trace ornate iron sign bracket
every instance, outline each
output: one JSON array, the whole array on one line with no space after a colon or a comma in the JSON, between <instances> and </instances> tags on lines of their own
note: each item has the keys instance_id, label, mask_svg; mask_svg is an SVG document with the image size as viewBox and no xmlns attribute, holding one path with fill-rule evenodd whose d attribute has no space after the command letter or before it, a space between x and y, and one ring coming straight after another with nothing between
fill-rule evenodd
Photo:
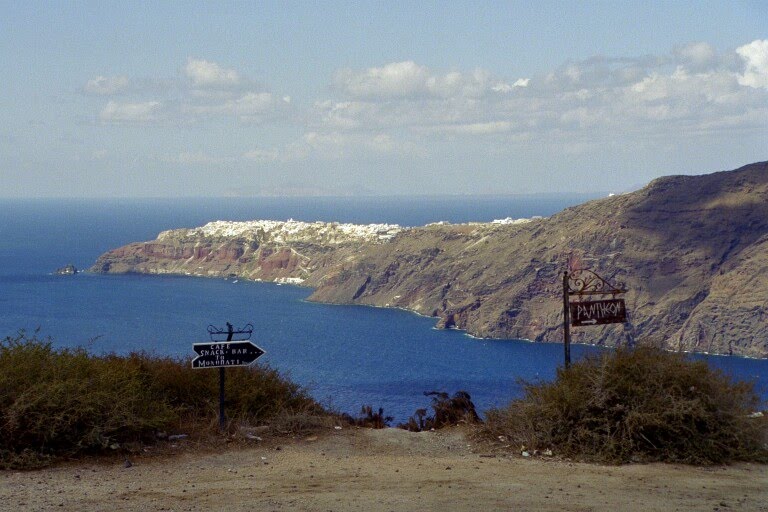
<instances>
[{"instance_id":1,"label":"ornate iron sign bracket","mask_svg":"<svg viewBox=\"0 0 768 512\"><path fill-rule=\"evenodd\" d=\"M580 296L589 295L611 295L615 297L616 295L626 293L627 289L619 288L610 283L592 270L584 269L578 269L566 274L568 276L567 283L567 294L570 296L576 295Z\"/></svg>"},{"instance_id":2,"label":"ornate iron sign bracket","mask_svg":"<svg viewBox=\"0 0 768 512\"><path fill-rule=\"evenodd\" d=\"M244 341L250 339L254 328L251 323L246 324L245 326L235 331L231 323L227 322L227 329L222 329L217 327L212 324L208 326L207 331L212 341Z\"/></svg>"}]
</instances>

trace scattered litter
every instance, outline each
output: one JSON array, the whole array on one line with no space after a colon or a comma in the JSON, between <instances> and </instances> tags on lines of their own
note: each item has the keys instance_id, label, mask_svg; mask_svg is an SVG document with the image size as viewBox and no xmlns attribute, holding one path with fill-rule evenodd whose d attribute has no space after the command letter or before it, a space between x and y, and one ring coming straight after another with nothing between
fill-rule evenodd
<instances>
[{"instance_id":1,"label":"scattered litter","mask_svg":"<svg viewBox=\"0 0 768 512\"><path fill-rule=\"evenodd\" d=\"M186 434L179 434L175 435L170 435L166 438L170 441L182 440L187 438L189 436Z\"/></svg>"}]
</instances>

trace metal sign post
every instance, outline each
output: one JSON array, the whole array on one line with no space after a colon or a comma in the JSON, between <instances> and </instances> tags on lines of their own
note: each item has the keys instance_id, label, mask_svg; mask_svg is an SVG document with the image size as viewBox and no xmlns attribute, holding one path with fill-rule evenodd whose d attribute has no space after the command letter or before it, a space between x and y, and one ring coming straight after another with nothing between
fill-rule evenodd
<instances>
[{"instance_id":1,"label":"metal sign post","mask_svg":"<svg viewBox=\"0 0 768 512\"><path fill-rule=\"evenodd\" d=\"M219 422L220 430L224 432L226 423L225 412L225 367L219 367ZM231 342L233 335L233 326L227 321L228 334L226 342Z\"/></svg>"},{"instance_id":2,"label":"metal sign post","mask_svg":"<svg viewBox=\"0 0 768 512\"><path fill-rule=\"evenodd\" d=\"M626 322L626 309L624 300L615 296L626 293L626 289L616 287L590 269L578 269L571 272L565 271L563 275L563 305L564 325L565 369L570 368L570 326L577 327L591 325L601 325ZM570 302L570 296L587 297L595 295L611 295L612 299L604 300Z\"/></svg>"},{"instance_id":3,"label":"metal sign post","mask_svg":"<svg viewBox=\"0 0 768 512\"><path fill-rule=\"evenodd\" d=\"M563 275L563 301L564 321L563 325L564 333L564 363L566 369L570 367L571 360L570 355L570 344L571 340L570 335L570 321L569 314L570 310L569 305L569 287L568 283L569 277L568 271L565 271Z\"/></svg>"},{"instance_id":4,"label":"metal sign post","mask_svg":"<svg viewBox=\"0 0 768 512\"><path fill-rule=\"evenodd\" d=\"M224 406L225 400L225 367L230 366L248 366L266 352L264 350L249 341L253 331L253 325L249 324L236 331L228 321L226 330L217 328L210 324L208 330L212 343L193 343L193 348L198 355L192 362L192 369L207 368L219 368L219 421L220 429L224 432L226 423ZM235 335L242 339L233 341ZM226 339L222 339L225 335Z\"/></svg>"}]
</instances>

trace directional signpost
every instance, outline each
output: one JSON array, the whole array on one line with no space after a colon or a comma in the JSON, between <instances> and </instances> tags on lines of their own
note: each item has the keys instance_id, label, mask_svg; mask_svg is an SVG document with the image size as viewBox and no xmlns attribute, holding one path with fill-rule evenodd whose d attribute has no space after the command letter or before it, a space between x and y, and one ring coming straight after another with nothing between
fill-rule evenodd
<instances>
[{"instance_id":1,"label":"directional signpost","mask_svg":"<svg viewBox=\"0 0 768 512\"><path fill-rule=\"evenodd\" d=\"M219 368L220 382L220 394L219 419L220 429L224 431L226 422L224 409L225 395L225 368L233 366L248 366L265 353L265 351L248 340L252 334L253 326L249 324L236 331L231 324L227 322L227 330L217 328L211 325L207 329L212 340L221 340L225 335L227 340L213 341L209 343L193 343L193 349L198 355L192 361L192 369L209 368ZM245 338L240 340L232 341L235 336Z\"/></svg>"},{"instance_id":2,"label":"directional signpost","mask_svg":"<svg viewBox=\"0 0 768 512\"><path fill-rule=\"evenodd\" d=\"M625 304L624 300L615 296L626 293L625 289L616 287L591 270L585 269L575 269L570 274L566 271L563 275L563 299L565 368L570 367L570 327L590 326L617 323L623 323L627 321ZM611 299L602 300L570 302L570 296L587 297L596 295L612 295Z\"/></svg>"}]
</instances>

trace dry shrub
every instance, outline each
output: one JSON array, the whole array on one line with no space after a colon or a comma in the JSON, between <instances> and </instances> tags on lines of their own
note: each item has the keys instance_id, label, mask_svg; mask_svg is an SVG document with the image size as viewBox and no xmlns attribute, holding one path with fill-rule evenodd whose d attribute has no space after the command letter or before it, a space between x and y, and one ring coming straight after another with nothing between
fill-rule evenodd
<instances>
[{"instance_id":1,"label":"dry shrub","mask_svg":"<svg viewBox=\"0 0 768 512\"><path fill-rule=\"evenodd\" d=\"M347 413L341 414L341 419L348 424L360 427L379 429L389 427L393 419L393 416L385 416L384 413L383 408L378 408L378 411L374 411L373 406L367 405L361 408L360 414L356 419Z\"/></svg>"},{"instance_id":2,"label":"dry shrub","mask_svg":"<svg viewBox=\"0 0 768 512\"><path fill-rule=\"evenodd\" d=\"M189 359L176 359L139 353L122 356L113 355L95 356L82 349L54 349L50 340L41 340L21 334L0 341L0 466L28 467L44 463L56 457L113 448L129 443L154 441L156 432L171 429L199 431L199 424L209 424L218 414L218 371L192 370ZM305 410L320 414L324 411L302 388L282 377L277 371L267 367L228 369L226 373L226 411L230 419L264 424L285 410Z\"/></svg>"},{"instance_id":3,"label":"dry shrub","mask_svg":"<svg viewBox=\"0 0 768 512\"><path fill-rule=\"evenodd\" d=\"M13 458L13 454L25 454L23 459L30 459L33 452L45 456L108 448L117 443L141 439L167 424L174 416L174 410L155 395L146 375L127 360L114 357L94 358L81 349L54 351L49 341L28 340L22 335L16 338L8 338L0 344L0 449L3 453L3 459Z\"/></svg>"},{"instance_id":4,"label":"dry shrub","mask_svg":"<svg viewBox=\"0 0 768 512\"><path fill-rule=\"evenodd\" d=\"M469 394L464 391L457 391L452 398L447 392L430 391L423 394L432 397L432 408L435 413L431 416L427 416L427 409L418 409L412 417L406 423L397 425L401 428L416 432L433 429L437 429L447 426L455 425L459 423L478 423L480 419Z\"/></svg>"},{"instance_id":5,"label":"dry shrub","mask_svg":"<svg viewBox=\"0 0 768 512\"><path fill-rule=\"evenodd\" d=\"M531 450L551 449L562 455L587 460L615 463L634 461L670 461L697 464L712 464L740 460L767 460L764 423L748 416L761 405L751 383L735 382L703 361L692 361L682 354L665 352L650 346L633 349L620 349L576 362L569 370L559 369L553 383L524 384L524 397L504 408L489 411L483 432L494 437L502 436L515 448L523 446Z\"/></svg>"}]
</instances>

